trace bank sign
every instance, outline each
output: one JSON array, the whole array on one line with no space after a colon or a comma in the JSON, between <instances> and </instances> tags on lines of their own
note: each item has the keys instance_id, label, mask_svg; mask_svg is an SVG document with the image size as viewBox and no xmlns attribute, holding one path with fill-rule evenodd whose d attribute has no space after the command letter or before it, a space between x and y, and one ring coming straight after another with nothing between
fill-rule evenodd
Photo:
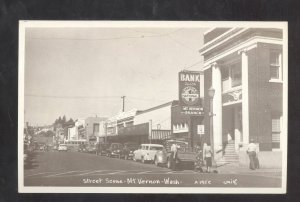
<instances>
[{"instance_id":1,"label":"bank sign","mask_svg":"<svg viewBox=\"0 0 300 202\"><path fill-rule=\"evenodd\" d=\"M181 71L183 72L179 72L179 100L181 108L181 113L188 115L203 115L203 109L200 97L200 72L190 71Z\"/></svg>"}]
</instances>

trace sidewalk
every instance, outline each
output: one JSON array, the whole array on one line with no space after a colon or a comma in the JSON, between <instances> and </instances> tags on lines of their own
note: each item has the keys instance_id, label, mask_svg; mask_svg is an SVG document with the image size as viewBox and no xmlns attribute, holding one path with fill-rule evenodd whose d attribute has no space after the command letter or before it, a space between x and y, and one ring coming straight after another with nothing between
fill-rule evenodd
<instances>
[{"instance_id":1,"label":"sidewalk","mask_svg":"<svg viewBox=\"0 0 300 202\"><path fill-rule=\"evenodd\" d=\"M277 168L262 168L254 170L252 170L247 167L239 166L239 164L237 163L230 163L228 164L218 165L217 169L219 174L238 174L251 175L262 176L281 177L282 171L281 169Z\"/></svg>"}]
</instances>

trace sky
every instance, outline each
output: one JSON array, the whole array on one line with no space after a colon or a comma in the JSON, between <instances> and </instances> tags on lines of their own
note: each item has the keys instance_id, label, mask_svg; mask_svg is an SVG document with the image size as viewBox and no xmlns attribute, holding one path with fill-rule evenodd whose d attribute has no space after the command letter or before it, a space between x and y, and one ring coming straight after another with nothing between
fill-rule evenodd
<instances>
[{"instance_id":1,"label":"sky","mask_svg":"<svg viewBox=\"0 0 300 202\"><path fill-rule=\"evenodd\" d=\"M26 28L25 39L25 121L33 125L46 125L51 124L60 116L75 119L92 116L111 117L122 111L122 101L121 96L125 95L125 111L135 108L141 110L150 108L170 101L178 99L178 72L184 69L196 71L200 71L203 63L203 58L198 51L203 45L203 33L208 29L202 28Z\"/></svg>"}]
</instances>

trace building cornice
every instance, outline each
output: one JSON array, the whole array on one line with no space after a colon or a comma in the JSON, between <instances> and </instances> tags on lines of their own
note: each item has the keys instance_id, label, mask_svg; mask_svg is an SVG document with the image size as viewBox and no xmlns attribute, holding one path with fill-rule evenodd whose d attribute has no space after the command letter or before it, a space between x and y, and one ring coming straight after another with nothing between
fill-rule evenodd
<instances>
[{"instance_id":1,"label":"building cornice","mask_svg":"<svg viewBox=\"0 0 300 202\"><path fill-rule=\"evenodd\" d=\"M205 44L204 45L199 51L201 55L202 55L210 51L228 41L238 35L249 30L249 28L231 28L231 29L222 34L214 39Z\"/></svg>"},{"instance_id":2,"label":"building cornice","mask_svg":"<svg viewBox=\"0 0 300 202\"><path fill-rule=\"evenodd\" d=\"M234 53L238 53L242 51L248 51L254 48L256 48L258 43L266 43L279 45L283 45L283 40L278 38L263 37L259 36L255 36L231 48L226 50L211 58L204 62L203 67L203 71L207 70L207 69L211 68L211 66L219 60L229 55Z\"/></svg>"}]
</instances>

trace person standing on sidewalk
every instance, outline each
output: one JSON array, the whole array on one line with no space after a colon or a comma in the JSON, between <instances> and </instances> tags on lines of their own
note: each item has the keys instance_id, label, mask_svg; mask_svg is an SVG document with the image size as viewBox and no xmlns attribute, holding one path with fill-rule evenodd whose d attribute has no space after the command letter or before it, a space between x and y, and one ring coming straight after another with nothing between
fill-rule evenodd
<instances>
[{"instance_id":1,"label":"person standing on sidewalk","mask_svg":"<svg viewBox=\"0 0 300 202\"><path fill-rule=\"evenodd\" d=\"M255 144L253 139L251 139L247 149L247 153L249 157L250 162L249 167L252 170L254 170L259 167L258 162L257 156L258 150L257 145Z\"/></svg>"},{"instance_id":2,"label":"person standing on sidewalk","mask_svg":"<svg viewBox=\"0 0 300 202\"><path fill-rule=\"evenodd\" d=\"M172 144L171 149L171 166L172 170L176 170L177 153L178 148L176 144Z\"/></svg>"},{"instance_id":3,"label":"person standing on sidewalk","mask_svg":"<svg viewBox=\"0 0 300 202\"><path fill-rule=\"evenodd\" d=\"M198 172L197 171L199 170L202 174L203 170L202 168L204 163L203 162L203 153L201 147L198 145L196 148L196 154L197 152L196 158L194 164L194 171Z\"/></svg>"},{"instance_id":4,"label":"person standing on sidewalk","mask_svg":"<svg viewBox=\"0 0 300 202\"><path fill-rule=\"evenodd\" d=\"M210 172L211 171L212 163L212 153L210 145L209 145L205 143L204 142L203 151L203 156L206 164L207 172Z\"/></svg>"}]
</instances>

